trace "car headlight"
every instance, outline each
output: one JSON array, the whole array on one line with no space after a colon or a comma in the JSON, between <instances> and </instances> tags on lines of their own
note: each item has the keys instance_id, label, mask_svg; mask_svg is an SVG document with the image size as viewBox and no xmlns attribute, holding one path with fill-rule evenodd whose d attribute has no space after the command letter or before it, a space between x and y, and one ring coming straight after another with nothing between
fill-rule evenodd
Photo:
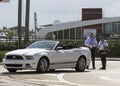
<instances>
[{"instance_id":1,"label":"car headlight","mask_svg":"<svg viewBox=\"0 0 120 86\"><path fill-rule=\"evenodd\" d=\"M27 60L31 60L35 58L32 56L25 56Z\"/></svg>"}]
</instances>

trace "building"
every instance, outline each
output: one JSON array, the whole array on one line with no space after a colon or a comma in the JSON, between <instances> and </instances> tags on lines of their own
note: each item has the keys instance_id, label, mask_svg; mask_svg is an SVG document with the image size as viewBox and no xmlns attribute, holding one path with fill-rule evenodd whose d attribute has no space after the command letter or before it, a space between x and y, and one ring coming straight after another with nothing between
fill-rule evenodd
<instances>
[{"instance_id":1,"label":"building","mask_svg":"<svg viewBox=\"0 0 120 86\"><path fill-rule=\"evenodd\" d=\"M18 37L18 27L16 26L14 27L8 28L10 33L12 33L12 37ZM23 25L21 28L21 36L23 37L25 33L25 27Z\"/></svg>"},{"instance_id":2,"label":"building","mask_svg":"<svg viewBox=\"0 0 120 86\"><path fill-rule=\"evenodd\" d=\"M9 32L9 39L16 41L18 40L18 27L16 26L14 27L8 28ZM36 35L34 30L31 30L29 33L29 39L31 40L35 40L35 35ZM24 40L25 34L25 27L23 25L21 28L21 39Z\"/></svg>"},{"instance_id":3,"label":"building","mask_svg":"<svg viewBox=\"0 0 120 86\"><path fill-rule=\"evenodd\" d=\"M102 8L85 8L83 9L82 10L82 21L93 20L98 19L102 19ZM83 36L86 37L87 37L89 32L93 32L95 35L95 36L100 35L101 32L102 34L102 24L94 24L96 25L83 26L82 28L83 32ZM96 33L97 33L98 34L96 34Z\"/></svg>"},{"instance_id":4,"label":"building","mask_svg":"<svg viewBox=\"0 0 120 86\"><path fill-rule=\"evenodd\" d=\"M41 29L37 32L37 37L40 38L45 39L43 38L48 39L82 39L87 36L88 36L89 33L92 32L94 33L96 37L100 37L99 36L101 33L106 35L108 37L112 34L120 34L120 17L112 17L104 18L102 15L102 8L83 8L82 11L82 20L80 20L69 22L54 24L50 26L45 27Z\"/></svg>"},{"instance_id":5,"label":"building","mask_svg":"<svg viewBox=\"0 0 120 86\"><path fill-rule=\"evenodd\" d=\"M0 43L3 42L7 41L6 40L7 34L8 33L4 31L0 31Z\"/></svg>"}]
</instances>

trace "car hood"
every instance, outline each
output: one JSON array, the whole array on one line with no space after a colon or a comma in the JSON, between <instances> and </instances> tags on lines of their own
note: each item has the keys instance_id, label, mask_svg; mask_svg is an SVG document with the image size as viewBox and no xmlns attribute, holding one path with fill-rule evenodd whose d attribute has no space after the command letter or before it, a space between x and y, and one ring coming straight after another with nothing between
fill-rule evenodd
<instances>
[{"instance_id":1,"label":"car hood","mask_svg":"<svg viewBox=\"0 0 120 86\"><path fill-rule=\"evenodd\" d=\"M35 49L33 48L29 49L31 48L27 49L22 49L11 51L5 54L8 55L33 55L39 53L40 53L48 51L49 50L36 48Z\"/></svg>"}]
</instances>

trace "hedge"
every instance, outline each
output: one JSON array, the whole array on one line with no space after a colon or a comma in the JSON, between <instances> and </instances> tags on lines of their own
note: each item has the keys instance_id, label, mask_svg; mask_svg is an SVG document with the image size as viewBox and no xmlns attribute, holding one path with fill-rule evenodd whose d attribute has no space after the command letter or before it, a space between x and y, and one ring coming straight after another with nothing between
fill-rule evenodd
<instances>
[{"instance_id":1,"label":"hedge","mask_svg":"<svg viewBox=\"0 0 120 86\"><path fill-rule=\"evenodd\" d=\"M6 52L18 49L18 42L8 42L4 43L0 43L0 63L4 57L5 53L8 53ZM20 44L20 47L21 49L26 47L32 43L33 42L24 43L24 42Z\"/></svg>"},{"instance_id":2,"label":"hedge","mask_svg":"<svg viewBox=\"0 0 120 86\"><path fill-rule=\"evenodd\" d=\"M18 49L18 43L19 42L8 42L4 43L0 43L0 51L4 51L8 50L9 51L13 50ZM21 44L20 42L20 47L19 48L21 48L21 49L26 47L32 43L33 42L24 43L23 41Z\"/></svg>"},{"instance_id":3,"label":"hedge","mask_svg":"<svg viewBox=\"0 0 120 86\"><path fill-rule=\"evenodd\" d=\"M5 53L9 52L7 51L1 51L0 54L0 62L2 62L2 60L4 57Z\"/></svg>"},{"instance_id":4,"label":"hedge","mask_svg":"<svg viewBox=\"0 0 120 86\"><path fill-rule=\"evenodd\" d=\"M14 43L0 43L0 61L2 61L2 57L3 58L5 53L12 50L18 49L17 45L18 47L18 43L16 42ZM108 57L118 57L119 59L120 55L120 41L115 42L117 41L110 42L112 41L109 42L109 47L110 51L108 53ZM70 45L79 46L83 46L83 44L84 46L83 41L79 40L60 40L60 42L61 42L65 45ZM21 43L20 48L24 48L32 43L33 42L23 43L25 42ZM96 57L100 56L99 55L98 51L96 54Z\"/></svg>"}]
</instances>

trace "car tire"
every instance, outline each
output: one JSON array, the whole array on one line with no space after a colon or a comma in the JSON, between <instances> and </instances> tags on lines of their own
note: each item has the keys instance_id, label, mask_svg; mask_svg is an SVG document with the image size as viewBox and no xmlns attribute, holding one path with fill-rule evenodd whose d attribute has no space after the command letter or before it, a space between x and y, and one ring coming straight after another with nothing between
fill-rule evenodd
<instances>
[{"instance_id":1,"label":"car tire","mask_svg":"<svg viewBox=\"0 0 120 86\"><path fill-rule=\"evenodd\" d=\"M55 72L55 69L50 69L49 72Z\"/></svg>"},{"instance_id":2,"label":"car tire","mask_svg":"<svg viewBox=\"0 0 120 86\"><path fill-rule=\"evenodd\" d=\"M37 68L36 72L37 71L39 73L43 73L47 72L48 68L48 62L46 58L41 58L38 63Z\"/></svg>"},{"instance_id":3,"label":"car tire","mask_svg":"<svg viewBox=\"0 0 120 86\"><path fill-rule=\"evenodd\" d=\"M77 62L76 69L75 67L76 71L83 72L85 70L86 66L86 61L85 57L80 57Z\"/></svg>"},{"instance_id":4,"label":"car tire","mask_svg":"<svg viewBox=\"0 0 120 86\"><path fill-rule=\"evenodd\" d=\"M12 69L8 68L7 70L10 72L16 72L18 70L16 69Z\"/></svg>"}]
</instances>

